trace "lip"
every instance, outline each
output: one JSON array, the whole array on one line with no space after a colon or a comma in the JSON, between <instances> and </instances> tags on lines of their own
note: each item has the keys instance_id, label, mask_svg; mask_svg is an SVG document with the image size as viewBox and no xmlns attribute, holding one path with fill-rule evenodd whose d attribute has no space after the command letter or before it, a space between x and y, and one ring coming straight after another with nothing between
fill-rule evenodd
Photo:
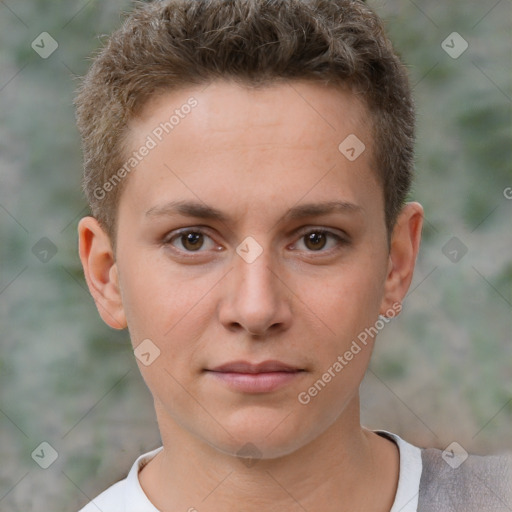
<instances>
[{"instance_id":1,"label":"lip","mask_svg":"<svg viewBox=\"0 0 512 512\"><path fill-rule=\"evenodd\" d=\"M245 393L266 393L274 391L292 382L301 376L305 371L304 369L292 366L277 360L268 360L258 363L252 363L245 361L234 361L206 370L212 377L226 385L232 390Z\"/></svg>"},{"instance_id":2,"label":"lip","mask_svg":"<svg viewBox=\"0 0 512 512\"><path fill-rule=\"evenodd\" d=\"M210 369L210 371L226 373L236 373L253 374L275 372L294 372L302 370L302 369L277 360L268 360L257 363L252 363L241 360L236 360Z\"/></svg>"}]
</instances>

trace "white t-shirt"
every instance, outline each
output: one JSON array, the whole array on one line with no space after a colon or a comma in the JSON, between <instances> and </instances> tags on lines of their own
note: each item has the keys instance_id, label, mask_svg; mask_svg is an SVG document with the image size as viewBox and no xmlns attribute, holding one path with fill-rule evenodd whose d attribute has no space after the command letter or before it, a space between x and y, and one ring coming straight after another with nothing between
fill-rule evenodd
<instances>
[{"instance_id":1,"label":"white t-shirt","mask_svg":"<svg viewBox=\"0 0 512 512\"><path fill-rule=\"evenodd\" d=\"M160 512L157 508L152 504L144 492L139 482L138 473L163 448L161 447L137 457L127 477L113 485L98 496L78 512ZM417 512L419 487L422 470L422 460L420 448L413 446L394 434L380 430L375 432L391 439L397 444L400 455L400 465L398 486L394 503L390 512Z\"/></svg>"}]
</instances>

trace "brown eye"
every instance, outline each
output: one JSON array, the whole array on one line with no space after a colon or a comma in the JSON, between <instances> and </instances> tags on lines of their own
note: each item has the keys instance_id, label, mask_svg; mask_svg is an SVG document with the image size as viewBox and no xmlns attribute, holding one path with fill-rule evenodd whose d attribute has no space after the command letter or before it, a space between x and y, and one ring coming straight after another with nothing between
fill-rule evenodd
<instances>
[{"instance_id":1,"label":"brown eye","mask_svg":"<svg viewBox=\"0 0 512 512\"><path fill-rule=\"evenodd\" d=\"M198 229L189 229L176 232L172 235L165 237L163 241L164 245L171 246L179 252L184 253L190 253L195 252L202 253L209 249L214 249L215 244L209 235Z\"/></svg>"},{"instance_id":2,"label":"brown eye","mask_svg":"<svg viewBox=\"0 0 512 512\"><path fill-rule=\"evenodd\" d=\"M315 250L323 249L326 244L326 234L322 232L312 232L304 236L305 244L308 249Z\"/></svg>"},{"instance_id":3,"label":"brown eye","mask_svg":"<svg viewBox=\"0 0 512 512\"><path fill-rule=\"evenodd\" d=\"M349 236L344 236L321 228L313 229L310 228L309 231L303 232L300 236L295 248L301 250L311 253L327 254L350 244ZM299 247L303 244L304 248Z\"/></svg>"},{"instance_id":4,"label":"brown eye","mask_svg":"<svg viewBox=\"0 0 512 512\"><path fill-rule=\"evenodd\" d=\"M203 233L190 232L179 237L181 239L183 247L187 250L194 251L200 249L203 245L204 242Z\"/></svg>"}]
</instances>

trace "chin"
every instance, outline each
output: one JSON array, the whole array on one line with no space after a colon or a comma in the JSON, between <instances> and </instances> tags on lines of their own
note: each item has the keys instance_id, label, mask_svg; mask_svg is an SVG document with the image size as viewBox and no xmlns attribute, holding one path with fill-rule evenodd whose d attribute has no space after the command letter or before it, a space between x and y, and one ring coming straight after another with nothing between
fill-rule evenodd
<instances>
[{"instance_id":1,"label":"chin","mask_svg":"<svg viewBox=\"0 0 512 512\"><path fill-rule=\"evenodd\" d=\"M209 444L222 452L233 456L246 457L254 459L273 459L288 455L305 445L310 440L315 438L320 433L317 428L297 416L283 410L270 409L264 412L261 407L251 411L238 411L227 421L223 421L223 425L230 436L224 430L222 439L210 440Z\"/></svg>"}]
</instances>

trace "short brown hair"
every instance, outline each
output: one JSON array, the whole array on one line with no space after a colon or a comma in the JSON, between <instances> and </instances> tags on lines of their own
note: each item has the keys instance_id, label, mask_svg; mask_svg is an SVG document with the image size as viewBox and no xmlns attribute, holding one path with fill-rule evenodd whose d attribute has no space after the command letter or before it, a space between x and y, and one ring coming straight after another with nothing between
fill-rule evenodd
<instances>
[{"instance_id":1,"label":"short brown hair","mask_svg":"<svg viewBox=\"0 0 512 512\"><path fill-rule=\"evenodd\" d=\"M125 163L127 150L123 145L131 121L155 93L208 83L216 79L232 79L248 85L259 86L283 80L309 80L348 87L362 98L368 110L372 136L372 161L383 188L386 223L389 235L411 185L414 151L414 107L406 71L385 33L381 20L364 2L357 0L164 0L147 3L138 2L121 27L110 36L106 44L95 57L92 65L81 84L75 101L84 157L83 187L92 213L115 241L117 208L124 181L109 188L109 194L97 193Z\"/></svg>"}]
</instances>

